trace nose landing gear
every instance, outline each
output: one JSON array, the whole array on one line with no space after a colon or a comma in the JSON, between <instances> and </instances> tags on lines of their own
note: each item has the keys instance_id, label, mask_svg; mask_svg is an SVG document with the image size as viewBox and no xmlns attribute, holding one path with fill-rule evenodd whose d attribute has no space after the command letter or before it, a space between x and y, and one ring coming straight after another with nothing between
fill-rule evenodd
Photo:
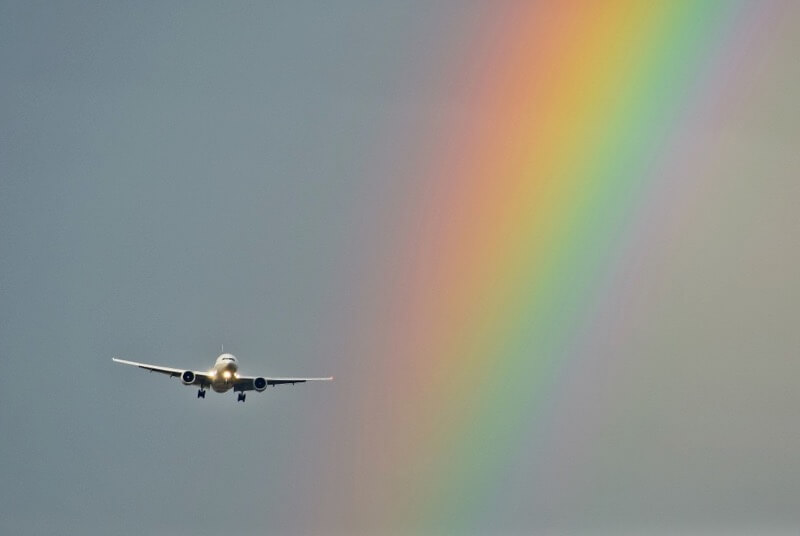
<instances>
[{"instance_id":1,"label":"nose landing gear","mask_svg":"<svg viewBox=\"0 0 800 536\"><path fill-rule=\"evenodd\" d=\"M238 395L237 402L245 402L245 400L246 396L244 392L240 392Z\"/></svg>"},{"instance_id":2,"label":"nose landing gear","mask_svg":"<svg viewBox=\"0 0 800 536\"><path fill-rule=\"evenodd\" d=\"M198 390L197 396L198 400L200 398L205 398L206 391L205 390L201 388L202 389Z\"/></svg>"}]
</instances>

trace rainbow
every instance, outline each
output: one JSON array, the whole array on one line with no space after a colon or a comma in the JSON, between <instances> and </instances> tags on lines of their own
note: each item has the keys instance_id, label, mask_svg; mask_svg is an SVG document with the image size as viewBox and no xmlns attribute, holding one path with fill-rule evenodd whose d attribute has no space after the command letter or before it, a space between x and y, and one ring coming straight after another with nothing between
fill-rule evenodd
<instances>
[{"instance_id":1,"label":"rainbow","mask_svg":"<svg viewBox=\"0 0 800 536\"><path fill-rule=\"evenodd\" d=\"M537 475L535 449L548 429L548 415L562 376L574 363L582 336L607 306L607 285L620 263L644 205L669 165L669 151L687 123L704 79L745 8L736 2L534 2L492 3L465 45L450 53L438 90L448 96L441 108L429 110L423 141L427 145L412 174L405 176L382 228L387 229L370 265L373 275L364 282L364 317L355 336L373 382L358 402L364 417L357 426L358 450L348 494L350 509L334 498L348 528L374 531L393 526L401 531L462 533L479 525L483 515L500 500L504 481L522 470Z\"/></svg>"}]
</instances>

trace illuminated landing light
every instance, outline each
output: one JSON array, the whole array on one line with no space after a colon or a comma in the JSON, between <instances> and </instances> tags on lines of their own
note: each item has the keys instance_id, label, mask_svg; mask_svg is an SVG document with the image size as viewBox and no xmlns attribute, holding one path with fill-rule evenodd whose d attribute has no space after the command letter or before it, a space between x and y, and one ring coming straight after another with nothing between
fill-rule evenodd
<instances>
[{"instance_id":1,"label":"illuminated landing light","mask_svg":"<svg viewBox=\"0 0 800 536\"><path fill-rule=\"evenodd\" d=\"M231 378L231 374L230 371L224 371L223 374L223 376L226 380Z\"/></svg>"}]
</instances>

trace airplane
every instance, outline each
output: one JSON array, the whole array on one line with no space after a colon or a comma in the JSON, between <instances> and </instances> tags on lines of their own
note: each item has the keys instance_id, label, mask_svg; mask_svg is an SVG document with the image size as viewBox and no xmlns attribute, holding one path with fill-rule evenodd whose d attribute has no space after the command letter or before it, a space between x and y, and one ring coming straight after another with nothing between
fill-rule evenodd
<instances>
[{"instance_id":1,"label":"airplane","mask_svg":"<svg viewBox=\"0 0 800 536\"><path fill-rule=\"evenodd\" d=\"M309 381L331 381L334 377L316 378L286 377L284 378L240 376L238 372L239 364L237 358L229 353L222 353L216 360L212 368L206 372L179 369L130 361L114 357L112 361L175 377L180 377L183 385L198 385L197 398L205 398L206 388L211 387L215 392L222 393L232 390L239 393L237 402L245 402L245 391L253 390L257 392L262 392L269 386L301 383Z\"/></svg>"}]
</instances>

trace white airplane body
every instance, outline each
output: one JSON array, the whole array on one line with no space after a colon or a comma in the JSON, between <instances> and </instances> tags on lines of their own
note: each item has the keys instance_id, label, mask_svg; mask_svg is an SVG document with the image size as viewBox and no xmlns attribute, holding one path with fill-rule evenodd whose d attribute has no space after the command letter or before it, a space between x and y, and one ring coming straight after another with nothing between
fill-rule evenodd
<instances>
[{"instance_id":1,"label":"white airplane body","mask_svg":"<svg viewBox=\"0 0 800 536\"><path fill-rule=\"evenodd\" d=\"M239 366L237 358L229 353L223 353L216 360L212 368L208 371L193 371L135 362L117 358L111 358L115 362L133 366L154 372L165 374L171 377L180 377L183 385L195 385L200 386L196 397L205 399L205 389L210 386L215 392L222 393L232 390L239 392L238 401L245 402L245 391L253 390L257 392L262 392L270 385L292 384L310 381L330 381L334 377L318 378L287 377L283 378L241 376L238 371Z\"/></svg>"}]
</instances>

